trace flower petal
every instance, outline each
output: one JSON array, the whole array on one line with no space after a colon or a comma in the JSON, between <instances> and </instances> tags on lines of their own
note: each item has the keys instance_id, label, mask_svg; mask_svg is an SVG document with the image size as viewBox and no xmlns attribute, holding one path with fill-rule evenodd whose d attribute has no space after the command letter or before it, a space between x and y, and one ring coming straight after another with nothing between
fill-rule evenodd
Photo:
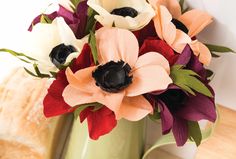
<instances>
[{"instance_id":1,"label":"flower petal","mask_svg":"<svg viewBox=\"0 0 236 159\"><path fill-rule=\"evenodd\" d=\"M166 71L166 72L170 73L170 68L169 63L166 58L159 53L155 52L150 52L148 53L147 53L139 57L136 64L135 65L135 69L138 69L142 67L155 65L159 65L165 69Z\"/></svg>"},{"instance_id":2,"label":"flower petal","mask_svg":"<svg viewBox=\"0 0 236 159\"><path fill-rule=\"evenodd\" d=\"M212 122L215 122L216 118L216 110L214 101L207 97L198 93L196 96L192 97L187 101L186 102L184 107L179 111L177 115L182 118L193 121L208 120Z\"/></svg>"},{"instance_id":3,"label":"flower petal","mask_svg":"<svg viewBox=\"0 0 236 159\"><path fill-rule=\"evenodd\" d=\"M88 93L81 91L80 90L75 88L74 86L68 85L64 90L62 95L64 99L65 102L72 107L77 106L83 104L93 103L96 102L92 97L92 94L90 93Z\"/></svg>"},{"instance_id":4,"label":"flower petal","mask_svg":"<svg viewBox=\"0 0 236 159\"><path fill-rule=\"evenodd\" d=\"M199 56L199 61L204 64L208 66L210 64L212 57L210 50L202 43L196 40L194 41L190 44L190 48L191 47L193 51L196 56Z\"/></svg>"},{"instance_id":5,"label":"flower petal","mask_svg":"<svg viewBox=\"0 0 236 159\"><path fill-rule=\"evenodd\" d=\"M96 83L92 76L92 72L96 69L96 66L92 66L94 67L90 67L83 69L82 69L78 71L74 74L69 67L66 69L66 73L67 79L70 85L80 90L81 91L89 93L92 93L98 89L98 86L97 88Z\"/></svg>"},{"instance_id":6,"label":"flower petal","mask_svg":"<svg viewBox=\"0 0 236 159\"><path fill-rule=\"evenodd\" d=\"M174 118L174 120L173 129L172 129L177 145L178 146L182 146L187 142L188 136L188 128L187 121L183 119L178 118Z\"/></svg>"},{"instance_id":7,"label":"flower petal","mask_svg":"<svg viewBox=\"0 0 236 159\"><path fill-rule=\"evenodd\" d=\"M181 53L184 49L187 44L191 43L191 41L192 41L190 37L182 31L178 29L176 31L176 36L174 41L171 45L173 48L177 53Z\"/></svg>"},{"instance_id":8,"label":"flower petal","mask_svg":"<svg viewBox=\"0 0 236 159\"><path fill-rule=\"evenodd\" d=\"M96 32L96 36L97 44L99 55L98 57L99 63L103 64L108 62L111 61L117 61L122 60L127 63L132 67L135 64L138 57L139 46L136 38L133 33L127 30L122 29L114 28L103 27ZM108 37L109 34L109 39Z\"/></svg>"},{"instance_id":9,"label":"flower petal","mask_svg":"<svg viewBox=\"0 0 236 159\"><path fill-rule=\"evenodd\" d=\"M158 5L164 5L166 8L167 6L167 8L172 15L173 17L177 19L181 14L181 8L178 1L176 0L148 0L151 5L155 8Z\"/></svg>"},{"instance_id":10,"label":"flower petal","mask_svg":"<svg viewBox=\"0 0 236 159\"><path fill-rule=\"evenodd\" d=\"M77 50L77 52L80 52L82 48L84 43L82 42L84 41L78 40L77 40L73 32L69 26L65 23L64 19L60 17L55 19L57 23L58 27L58 33L60 37L61 41L61 43L64 43L66 45L73 45Z\"/></svg>"},{"instance_id":11,"label":"flower petal","mask_svg":"<svg viewBox=\"0 0 236 159\"><path fill-rule=\"evenodd\" d=\"M171 113L167 107L164 102L160 101L158 101L158 105L160 109L161 120L162 126L162 134L164 135L169 133L173 125L173 118Z\"/></svg>"},{"instance_id":12,"label":"flower petal","mask_svg":"<svg viewBox=\"0 0 236 159\"><path fill-rule=\"evenodd\" d=\"M48 90L48 92L43 101L44 111L44 115L47 117L51 117L64 114L67 113L72 112L75 110L66 103L65 102L62 96L63 91L65 87L68 83L66 79L64 71L61 71L58 75L57 79L53 81Z\"/></svg>"},{"instance_id":13,"label":"flower petal","mask_svg":"<svg viewBox=\"0 0 236 159\"><path fill-rule=\"evenodd\" d=\"M151 65L153 66L148 66L142 67L138 69L134 70L133 75L133 81L131 85L126 89L127 96L136 96L150 92L155 91L166 89L171 82L172 84L172 81L168 74L164 68L158 65Z\"/></svg>"},{"instance_id":14,"label":"flower petal","mask_svg":"<svg viewBox=\"0 0 236 159\"><path fill-rule=\"evenodd\" d=\"M188 34L190 37L194 37L195 36L199 33L208 25L213 21L212 18L207 12L195 9L190 11L189 11L185 13L181 16L180 15L179 19L189 30Z\"/></svg>"},{"instance_id":15,"label":"flower petal","mask_svg":"<svg viewBox=\"0 0 236 159\"><path fill-rule=\"evenodd\" d=\"M162 40L152 39L149 39L145 40L141 48L140 47L140 51L139 55L141 55L145 54L149 52L157 52L164 56L168 61L171 66L174 64L178 56L168 44Z\"/></svg>"},{"instance_id":16,"label":"flower petal","mask_svg":"<svg viewBox=\"0 0 236 159\"><path fill-rule=\"evenodd\" d=\"M94 112L92 108L88 108L81 112L80 117L80 119L84 119L87 118L89 133L90 138L94 140L97 140L99 137L108 133L117 125L117 122L115 118L115 114L110 110L107 107L103 106L102 108Z\"/></svg>"},{"instance_id":17,"label":"flower petal","mask_svg":"<svg viewBox=\"0 0 236 159\"><path fill-rule=\"evenodd\" d=\"M153 109L150 103L142 96L137 96L135 97L125 97L122 102L121 105L121 106L118 112L115 112L117 120L118 119L124 118L131 121L137 121L143 119L145 116L153 111Z\"/></svg>"},{"instance_id":18,"label":"flower petal","mask_svg":"<svg viewBox=\"0 0 236 159\"><path fill-rule=\"evenodd\" d=\"M158 8L156 12L156 15L153 20L154 20L154 26L155 24L156 31L159 37L163 40L164 40L170 45L174 42L176 34L176 29L175 25L171 22L172 18L171 14L169 12L165 6L158 6Z\"/></svg>"},{"instance_id":19,"label":"flower petal","mask_svg":"<svg viewBox=\"0 0 236 159\"><path fill-rule=\"evenodd\" d=\"M94 92L93 96L93 100L94 99L98 102L102 104L107 106L110 109L115 112L119 110L120 109L120 105L124 97L125 93L126 92L122 91L117 93L111 93L105 92L101 90L96 91L98 92Z\"/></svg>"},{"instance_id":20,"label":"flower petal","mask_svg":"<svg viewBox=\"0 0 236 159\"><path fill-rule=\"evenodd\" d=\"M114 23L116 27L132 30L138 30L142 28L150 22L152 18L155 14L150 4L147 3L146 0L138 0L140 1L135 0L131 0L121 1L122 0L112 2L112 3L108 0L88 0L88 5L92 8L99 14L95 16L95 19L103 25L103 26L110 27L111 27ZM113 10L118 8L122 8L123 7L131 7L138 11L139 14L135 17L134 18L127 16L126 17L110 14Z\"/></svg>"}]
</instances>

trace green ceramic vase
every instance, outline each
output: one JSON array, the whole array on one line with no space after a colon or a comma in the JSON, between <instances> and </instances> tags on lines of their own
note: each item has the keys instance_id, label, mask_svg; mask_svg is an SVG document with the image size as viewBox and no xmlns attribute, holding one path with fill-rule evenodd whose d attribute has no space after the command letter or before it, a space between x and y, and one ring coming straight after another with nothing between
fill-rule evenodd
<instances>
[{"instance_id":1,"label":"green ceramic vase","mask_svg":"<svg viewBox=\"0 0 236 159\"><path fill-rule=\"evenodd\" d=\"M132 122L125 120L120 120L115 128L108 134L99 138L99 140L95 141L90 139L88 133L87 123L85 122L81 124L79 120L75 120L73 124L72 130L68 140L67 147L65 150L64 157L66 159L140 159L143 153L144 148L145 128L145 119L137 122Z\"/></svg>"}]
</instances>

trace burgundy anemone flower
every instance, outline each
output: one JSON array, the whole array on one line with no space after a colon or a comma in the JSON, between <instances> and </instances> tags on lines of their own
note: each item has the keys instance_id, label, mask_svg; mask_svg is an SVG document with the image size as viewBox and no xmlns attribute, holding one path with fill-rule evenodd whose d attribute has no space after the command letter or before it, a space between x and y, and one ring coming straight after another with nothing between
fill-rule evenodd
<instances>
[{"instance_id":1,"label":"burgundy anemone flower","mask_svg":"<svg viewBox=\"0 0 236 159\"><path fill-rule=\"evenodd\" d=\"M72 12L61 5L59 5L59 10L54 12L50 14L41 14L36 17L32 22L28 30L30 31L32 30L34 25L35 25L41 21L41 16L43 15L47 17L51 20L53 20L58 17L63 17L65 21L70 27L74 33L76 37L76 38L80 39L86 36L86 28L88 17L88 9L87 0L80 2L76 9L75 13Z\"/></svg>"},{"instance_id":2,"label":"burgundy anemone flower","mask_svg":"<svg viewBox=\"0 0 236 159\"><path fill-rule=\"evenodd\" d=\"M191 121L197 122L201 120L208 120L212 122L215 122L217 116L216 113L214 98L211 98L199 93L195 92L196 96L188 94L182 89L175 85L170 85L168 89L165 91L148 94L149 101L153 104L154 107L158 107L160 111L161 118L162 124L162 133L165 134L169 133L172 130L176 141L178 146L183 146L186 142L189 136L188 137L189 132L188 127L188 122ZM203 66L198 59L193 53L190 47L187 45L184 50L182 54L181 53L176 63L176 64L185 66L185 68L192 70L199 74L201 76L201 80L212 93L214 97L213 89L208 85L208 81L206 79L205 72L206 72Z\"/></svg>"},{"instance_id":3,"label":"burgundy anemone flower","mask_svg":"<svg viewBox=\"0 0 236 159\"><path fill-rule=\"evenodd\" d=\"M48 92L43 102L44 108L44 115L47 117L51 117L68 113L70 113L76 110L76 107L72 107L67 104L64 100L62 96L62 94L65 88L69 83L68 82L65 74L65 70L61 70L57 75L56 79L53 82L48 90ZM93 107L89 107L84 110L80 113L80 121L82 122L86 119L87 119L90 138L95 140L99 138L101 136L108 133L116 126L117 122L115 118L115 114L111 110L104 106L97 111L93 111ZM92 66L94 66L93 57L92 58L91 50L88 44L85 44L83 49L81 53L78 58L73 61L70 67L73 72Z\"/></svg>"}]
</instances>

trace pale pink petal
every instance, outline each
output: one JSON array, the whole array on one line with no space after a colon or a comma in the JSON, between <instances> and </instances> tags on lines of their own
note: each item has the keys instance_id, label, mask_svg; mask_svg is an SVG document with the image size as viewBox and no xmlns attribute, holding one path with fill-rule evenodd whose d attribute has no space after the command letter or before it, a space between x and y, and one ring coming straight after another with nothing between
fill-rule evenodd
<instances>
[{"instance_id":1,"label":"pale pink petal","mask_svg":"<svg viewBox=\"0 0 236 159\"><path fill-rule=\"evenodd\" d=\"M169 12L165 6L158 6L156 11L156 15L153 19L155 28L158 35L160 39L164 40L170 45L174 42L176 34L176 29L175 25L171 22L172 18L171 14Z\"/></svg>"},{"instance_id":2,"label":"pale pink petal","mask_svg":"<svg viewBox=\"0 0 236 159\"><path fill-rule=\"evenodd\" d=\"M172 81L167 72L162 66L158 65L152 65L150 66L145 66L135 70L132 72L133 76L133 80L131 85L126 89L126 95L129 96L136 96L150 92L155 91L163 90L167 88L170 83L172 83Z\"/></svg>"},{"instance_id":3,"label":"pale pink petal","mask_svg":"<svg viewBox=\"0 0 236 159\"><path fill-rule=\"evenodd\" d=\"M172 17L170 13L167 9L166 7L162 6L160 6L161 21L162 27L162 34L165 41L170 45L173 43L176 37L176 29L175 25L170 21L172 21Z\"/></svg>"},{"instance_id":4,"label":"pale pink petal","mask_svg":"<svg viewBox=\"0 0 236 159\"><path fill-rule=\"evenodd\" d=\"M202 43L198 41L195 41L190 45L193 51L196 56L199 56L199 61L205 65L207 65L207 67L210 63L212 58L210 50Z\"/></svg>"},{"instance_id":5,"label":"pale pink petal","mask_svg":"<svg viewBox=\"0 0 236 159\"><path fill-rule=\"evenodd\" d=\"M96 66L92 67L90 67L83 69L82 69L78 71L74 74L69 67L66 69L66 73L67 79L70 85L84 92L91 93L95 91L97 91L98 87L97 88L96 83L92 76L92 72L96 69Z\"/></svg>"},{"instance_id":6,"label":"pale pink petal","mask_svg":"<svg viewBox=\"0 0 236 159\"><path fill-rule=\"evenodd\" d=\"M138 96L134 97L125 97L122 102L121 106L118 112L115 112L116 116L116 117L118 120L122 118L124 118L131 121L137 121L142 119L150 113L154 112L153 111L153 108L149 102L142 96Z\"/></svg>"},{"instance_id":7,"label":"pale pink petal","mask_svg":"<svg viewBox=\"0 0 236 159\"><path fill-rule=\"evenodd\" d=\"M99 63L103 64L108 62L111 61L117 61L122 60L129 64L131 67L135 64L138 57L139 45L137 40L134 34L128 30L116 28L112 27L112 28L107 27L103 27L96 32L96 39L98 51L99 56L98 57Z\"/></svg>"},{"instance_id":8,"label":"pale pink petal","mask_svg":"<svg viewBox=\"0 0 236 159\"><path fill-rule=\"evenodd\" d=\"M121 91L117 93L111 93L100 90L101 91L94 92L93 96L93 100L94 99L98 102L106 106L110 109L115 112L119 110L120 109L120 105L124 97L125 93L124 91Z\"/></svg>"},{"instance_id":9,"label":"pale pink petal","mask_svg":"<svg viewBox=\"0 0 236 159\"><path fill-rule=\"evenodd\" d=\"M186 45L187 44L191 43L192 40L191 39L187 34L182 31L178 29L176 31L176 36L175 40L171 45L174 50L178 53L182 53L182 52Z\"/></svg>"},{"instance_id":10,"label":"pale pink petal","mask_svg":"<svg viewBox=\"0 0 236 159\"><path fill-rule=\"evenodd\" d=\"M181 14L181 8L178 1L176 0L149 0L149 2L155 9L155 6L159 5L163 5L166 6L169 11L172 15L173 17L177 19Z\"/></svg>"},{"instance_id":11,"label":"pale pink petal","mask_svg":"<svg viewBox=\"0 0 236 159\"><path fill-rule=\"evenodd\" d=\"M169 73L170 72L170 68L168 60L162 55L160 53L154 52L151 52L147 53L139 57L136 64L135 65L134 69L139 69L141 67L155 65L159 65L163 67L166 71L167 72Z\"/></svg>"},{"instance_id":12,"label":"pale pink petal","mask_svg":"<svg viewBox=\"0 0 236 159\"><path fill-rule=\"evenodd\" d=\"M189 30L188 35L191 37L195 36L199 33L208 25L213 21L212 18L207 12L195 9L190 11L189 11L185 13L181 16L179 18L180 21L185 24L185 25Z\"/></svg>"},{"instance_id":13,"label":"pale pink petal","mask_svg":"<svg viewBox=\"0 0 236 159\"><path fill-rule=\"evenodd\" d=\"M80 105L83 104L92 103L97 101L93 100L92 95L93 94L83 92L70 85L68 85L64 90L62 95L63 97L65 102L69 105L73 107L74 106Z\"/></svg>"}]
</instances>

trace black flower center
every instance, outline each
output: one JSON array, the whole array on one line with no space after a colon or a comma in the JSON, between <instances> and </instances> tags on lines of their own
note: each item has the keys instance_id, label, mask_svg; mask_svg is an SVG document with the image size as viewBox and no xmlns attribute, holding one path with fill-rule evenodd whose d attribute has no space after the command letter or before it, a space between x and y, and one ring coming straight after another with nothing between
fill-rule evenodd
<instances>
[{"instance_id":1,"label":"black flower center","mask_svg":"<svg viewBox=\"0 0 236 159\"><path fill-rule=\"evenodd\" d=\"M167 106L171 112L171 113L175 113L176 112L183 107L184 104L187 98L187 95L181 90L173 89L169 89L171 90L168 90L164 93L158 96L158 99L162 100Z\"/></svg>"},{"instance_id":2,"label":"black flower center","mask_svg":"<svg viewBox=\"0 0 236 159\"><path fill-rule=\"evenodd\" d=\"M125 88L132 83L132 76L129 76L130 70L131 72L131 68L128 63L124 63L124 61L114 62L115 61L111 61L103 65L99 66L93 73L92 75L93 77L96 81L96 85L100 87L102 90L113 93L116 93Z\"/></svg>"},{"instance_id":3,"label":"black flower center","mask_svg":"<svg viewBox=\"0 0 236 159\"><path fill-rule=\"evenodd\" d=\"M172 23L176 26L176 28L181 30L185 33L188 34L189 30L188 29L183 23L176 19L172 19Z\"/></svg>"},{"instance_id":4,"label":"black flower center","mask_svg":"<svg viewBox=\"0 0 236 159\"><path fill-rule=\"evenodd\" d=\"M134 18L138 15L138 11L133 8L129 7L121 7L123 8L118 8L113 10L111 13L112 14L122 16L124 17L129 16L133 18Z\"/></svg>"},{"instance_id":5,"label":"black flower center","mask_svg":"<svg viewBox=\"0 0 236 159\"><path fill-rule=\"evenodd\" d=\"M51 61L56 67L60 68L60 66L64 64L66 62L66 58L72 53L77 51L76 50L73 46L69 45L66 45L62 43L63 44L60 44L53 48L49 56L51 60Z\"/></svg>"}]
</instances>

